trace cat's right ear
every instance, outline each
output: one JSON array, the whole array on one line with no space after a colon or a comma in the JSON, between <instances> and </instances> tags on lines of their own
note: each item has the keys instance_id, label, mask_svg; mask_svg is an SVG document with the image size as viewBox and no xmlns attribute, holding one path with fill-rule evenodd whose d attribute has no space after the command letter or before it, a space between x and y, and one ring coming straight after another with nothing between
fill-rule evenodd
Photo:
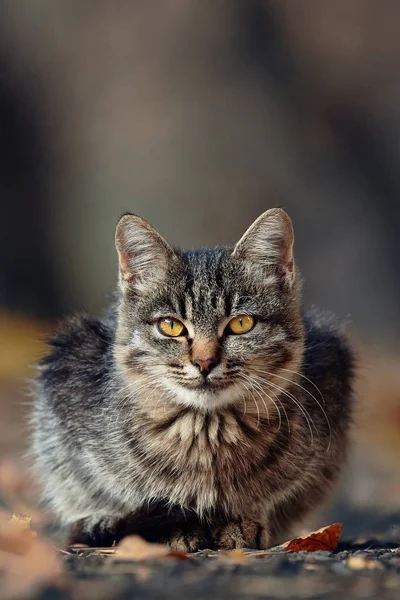
<instances>
[{"instance_id":1,"label":"cat's right ear","mask_svg":"<svg viewBox=\"0 0 400 600\"><path fill-rule=\"evenodd\" d=\"M115 243L119 258L119 280L122 291L132 291L141 292L150 287L160 283L165 277L169 263L177 258L173 250L165 240L144 219L132 214L125 214L118 222L115 235Z\"/></svg>"}]
</instances>

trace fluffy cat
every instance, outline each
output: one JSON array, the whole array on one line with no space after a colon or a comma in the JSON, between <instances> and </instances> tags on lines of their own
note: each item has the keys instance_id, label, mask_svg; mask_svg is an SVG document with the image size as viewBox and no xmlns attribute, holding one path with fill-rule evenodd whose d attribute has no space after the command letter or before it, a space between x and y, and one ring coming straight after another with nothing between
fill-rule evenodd
<instances>
[{"instance_id":1,"label":"fluffy cat","mask_svg":"<svg viewBox=\"0 0 400 600\"><path fill-rule=\"evenodd\" d=\"M123 215L116 228L116 243L119 259L119 293L104 318L81 315L70 318L50 340L51 351L40 363L33 418L36 463L43 485L43 498L64 525L70 528L72 541L104 546L134 531L151 540L167 541L173 549L193 551L202 547L267 547L283 538L295 522L325 497L334 483L345 460L352 403L352 353L341 333L319 315L303 315L298 275L293 260L293 231L290 218L281 208L263 212L233 248L208 248L192 251L174 250L146 221L134 215Z\"/></svg>"}]
</instances>

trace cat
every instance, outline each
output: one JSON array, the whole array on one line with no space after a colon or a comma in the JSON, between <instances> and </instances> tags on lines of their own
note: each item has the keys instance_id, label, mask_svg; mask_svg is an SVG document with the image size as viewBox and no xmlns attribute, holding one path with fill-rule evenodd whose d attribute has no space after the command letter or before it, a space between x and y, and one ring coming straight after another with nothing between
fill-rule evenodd
<instances>
[{"instance_id":1,"label":"cat","mask_svg":"<svg viewBox=\"0 0 400 600\"><path fill-rule=\"evenodd\" d=\"M302 312L300 277L293 259L294 234L291 219L282 208L266 210L233 246L184 251L172 248L147 222L132 213L120 217L115 236L119 262L119 290L108 312L99 319L86 314L70 317L49 341L51 352L40 361L33 409L33 448L37 469L43 485L43 499L70 533L70 541L93 545L109 545L130 533L139 533L151 541L165 541L175 550L192 551L209 546L228 549L247 547L266 548L282 540L298 520L326 497L337 479L346 457L352 412L353 353L343 333L328 318Z\"/></svg>"}]
</instances>

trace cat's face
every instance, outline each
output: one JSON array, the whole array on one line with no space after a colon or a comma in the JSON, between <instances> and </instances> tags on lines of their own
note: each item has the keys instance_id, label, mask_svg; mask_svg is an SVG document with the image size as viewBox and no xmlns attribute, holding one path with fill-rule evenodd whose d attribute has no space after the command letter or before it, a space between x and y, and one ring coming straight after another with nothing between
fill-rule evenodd
<instances>
[{"instance_id":1,"label":"cat's face","mask_svg":"<svg viewBox=\"0 0 400 600\"><path fill-rule=\"evenodd\" d=\"M216 248L188 252L172 250L160 236L137 216L123 216L117 229L117 247L119 251L122 293L116 351L117 359L128 381L139 386L142 377L160 390L160 410L163 402L173 401L207 410L245 400L251 388L253 397L261 396L264 381L269 381L270 394L274 396L274 375L285 369L297 368L302 355L303 335L295 286L292 252L293 236L289 218L282 210L265 212L234 248Z\"/></svg>"}]
</instances>

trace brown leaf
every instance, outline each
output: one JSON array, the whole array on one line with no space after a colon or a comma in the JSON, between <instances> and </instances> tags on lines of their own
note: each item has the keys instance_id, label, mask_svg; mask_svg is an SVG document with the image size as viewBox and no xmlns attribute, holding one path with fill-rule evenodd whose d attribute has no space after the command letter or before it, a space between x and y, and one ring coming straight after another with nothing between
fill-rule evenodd
<instances>
[{"instance_id":1,"label":"brown leaf","mask_svg":"<svg viewBox=\"0 0 400 600\"><path fill-rule=\"evenodd\" d=\"M231 563L236 564L245 565L249 564L248 557L246 553L245 553L243 549L237 549L230 551L226 551L222 550L220 551L221 555L225 558Z\"/></svg>"},{"instance_id":2,"label":"brown leaf","mask_svg":"<svg viewBox=\"0 0 400 600\"><path fill-rule=\"evenodd\" d=\"M36 532L32 529L31 524L31 516L26 514L18 513L13 515L9 522L12 526L20 529L21 530L29 531L33 537L36 537Z\"/></svg>"},{"instance_id":3,"label":"brown leaf","mask_svg":"<svg viewBox=\"0 0 400 600\"><path fill-rule=\"evenodd\" d=\"M188 558L188 555L184 553L171 551L167 545L157 544L153 544L146 541L138 535L132 535L124 538L118 545L113 556L117 560L125 560L132 561L166 557L177 558L184 560Z\"/></svg>"},{"instance_id":4,"label":"brown leaf","mask_svg":"<svg viewBox=\"0 0 400 600\"><path fill-rule=\"evenodd\" d=\"M346 562L348 567L353 570L367 570L365 569L372 570L376 569L378 570L384 568L382 564L378 561L369 557L360 555L351 555Z\"/></svg>"},{"instance_id":5,"label":"brown leaf","mask_svg":"<svg viewBox=\"0 0 400 600\"><path fill-rule=\"evenodd\" d=\"M10 553L22 555L28 552L34 540L34 537L30 528L25 525L21 527L19 520L13 517L10 521L4 513L0 513L0 549Z\"/></svg>"},{"instance_id":6,"label":"brown leaf","mask_svg":"<svg viewBox=\"0 0 400 600\"><path fill-rule=\"evenodd\" d=\"M170 550L166 556L169 558L176 558L180 560L189 560L190 558L190 556L186 553L178 551L174 551L172 550L171 552Z\"/></svg>"},{"instance_id":7,"label":"brown leaf","mask_svg":"<svg viewBox=\"0 0 400 600\"><path fill-rule=\"evenodd\" d=\"M16 597L25 594L28 590L32 593L43 585L50 583L55 583L60 578L62 571L60 563L53 548L48 544L42 541L35 540L28 552L22 555L13 554L8 552L0 551L0 569L3 573L2 588L2 593L6 596Z\"/></svg>"},{"instance_id":8,"label":"brown leaf","mask_svg":"<svg viewBox=\"0 0 400 600\"><path fill-rule=\"evenodd\" d=\"M34 536L30 528L29 518L23 519L16 517L9 520L0 515L0 570L2 574L2 595L13 598L22 596L29 591L32 595L36 590L49 583L56 583L60 581L62 572L61 564L55 551L49 543Z\"/></svg>"},{"instance_id":9,"label":"brown leaf","mask_svg":"<svg viewBox=\"0 0 400 600\"><path fill-rule=\"evenodd\" d=\"M296 552L303 551L312 552L320 550L329 551L333 551L337 548L340 536L343 529L343 523L336 523L322 528L315 532L310 533L306 535L289 541L282 545L289 551Z\"/></svg>"}]
</instances>

